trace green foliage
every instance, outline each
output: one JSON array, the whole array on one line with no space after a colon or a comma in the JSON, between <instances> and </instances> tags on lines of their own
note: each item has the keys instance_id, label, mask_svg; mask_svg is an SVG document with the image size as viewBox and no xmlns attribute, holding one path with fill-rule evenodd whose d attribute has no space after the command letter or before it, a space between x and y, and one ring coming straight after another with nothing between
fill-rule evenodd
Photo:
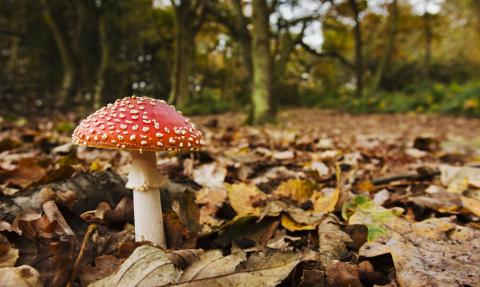
<instances>
[{"instance_id":1,"label":"green foliage","mask_svg":"<svg viewBox=\"0 0 480 287\"><path fill-rule=\"evenodd\" d=\"M401 91L390 92L384 91L380 91L373 95L368 93L362 98L355 98L352 92L332 92L320 93L313 91L307 91L299 96L301 106L315 106L325 108L339 109L354 113L368 113L372 112L383 113L398 113L419 112L436 113L448 115L480 116L480 82L470 82L465 84L461 84L453 83L449 85L436 83L437 84L429 84L423 83L408 87Z\"/></svg>"},{"instance_id":2,"label":"green foliage","mask_svg":"<svg viewBox=\"0 0 480 287\"><path fill-rule=\"evenodd\" d=\"M227 111L231 109L231 102L227 101L228 100L222 98L219 94L209 89L205 89L202 94L192 100L192 101L188 106L184 108L184 113L189 115L208 114L212 114L219 113Z\"/></svg>"}]
</instances>

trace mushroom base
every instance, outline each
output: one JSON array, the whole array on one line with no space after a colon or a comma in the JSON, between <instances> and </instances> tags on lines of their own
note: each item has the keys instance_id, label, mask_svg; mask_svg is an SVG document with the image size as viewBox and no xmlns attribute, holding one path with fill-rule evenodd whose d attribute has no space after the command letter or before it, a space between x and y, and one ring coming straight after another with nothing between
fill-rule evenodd
<instances>
[{"instance_id":1,"label":"mushroom base","mask_svg":"<svg viewBox=\"0 0 480 287\"><path fill-rule=\"evenodd\" d=\"M163 248L166 248L165 237L163 225L163 219L160 196L160 193L158 189L153 189L144 191L136 190L133 191L135 232L135 239L137 242L142 241L149 241Z\"/></svg>"},{"instance_id":2,"label":"mushroom base","mask_svg":"<svg viewBox=\"0 0 480 287\"><path fill-rule=\"evenodd\" d=\"M148 151L142 152L131 152L132 158L132 164L126 187L133 189L135 236L136 241L149 241L163 248L166 248L165 236L164 232L162 211L159 188L166 180L164 176L156 169L156 157L155 152Z\"/></svg>"}]
</instances>

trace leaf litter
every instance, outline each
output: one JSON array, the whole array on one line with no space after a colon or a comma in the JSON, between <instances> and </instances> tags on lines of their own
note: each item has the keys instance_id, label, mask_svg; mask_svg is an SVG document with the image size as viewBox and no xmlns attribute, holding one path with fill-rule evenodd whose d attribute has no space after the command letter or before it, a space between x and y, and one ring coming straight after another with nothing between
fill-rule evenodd
<instances>
[{"instance_id":1,"label":"leaf litter","mask_svg":"<svg viewBox=\"0 0 480 287\"><path fill-rule=\"evenodd\" d=\"M130 160L128 153L72 146L69 132L56 130L51 119L39 118L21 125L3 120L0 135L0 280L4 286L230 286L438 286L479 286L480 179L478 134L480 130L479 120L417 115L352 115L318 110L300 110L281 112L278 124L259 127L240 126L241 116L230 114L194 118L203 131L209 147L193 156L176 153L158 154L158 165L169 179L162 192L168 249L163 251L144 242L134 242L131 192L123 187ZM59 121L72 121L70 116ZM213 119L218 125L208 125Z\"/></svg>"}]
</instances>

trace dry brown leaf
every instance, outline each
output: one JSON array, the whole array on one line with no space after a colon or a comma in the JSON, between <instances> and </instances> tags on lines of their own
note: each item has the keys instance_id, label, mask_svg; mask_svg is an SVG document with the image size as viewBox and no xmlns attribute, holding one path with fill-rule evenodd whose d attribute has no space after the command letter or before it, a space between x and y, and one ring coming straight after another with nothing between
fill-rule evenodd
<instances>
[{"instance_id":1,"label":"dry brown leaf","mask_svg":"<svg viewBox=\"0 0 480 287\"><path fill-rule=\"evenodd\" d=\"M95 258L94 262L95 266L87 266L82 269L79 275L80 279L82 283L82 286L86 286L93 282L104 278L108 276L114 272L114 271L124 260L116 257L112 255L103 255Z\"/></svg>"},{"instance_id":2,"label":"dry brown leaf","mask_svg":"<svg viewBox=\"0 0 480 287\"><path fill-rule=\"evenodd\" d=\"M217 188L222 187L224 182L225 177L227 172L226 168L220 164L216 162L211 162L213 163L201 165L193 170L193 180L200 185L204 187Z\"/></svg>"},{"instance_id":3,"label":"dry brown leaf","mask_svg":"<svg viewBox=\"0 0 480 287\"><path fill-rule=\"evenodd\" d=\"M397 280L400 286L480 286L480 235L480 231L470 228L457 225L447 218L434 218L415 223L411 223L405 219L399 217L391 210L385 209L362 197L356 197L353 202L349 204L348 209L353 213L349 220L349 224L365 224L369 229L369 242L361 247L360 256L372 257L388 253L392 255L395 266Z\"/></svg>"},{"instance_id":4,"label":"dry brown leaf","mask_svg":"<svg viewBox=\"0 0 480 287\"><path fill-rule=\"evenodd\" d=\"M195 261L199 260L200 255L201 255L205 252L201 249L185 249L181 250L174 250L167 253L168 257L175 265L181 269L185 269L188 266Z\"/></svg>"},{"instance_id":5,"label":"dry brown leaf","mask_svg":"<svg viewBox=\"0 0 480 287\"><path fill-rule=\"evenodd\" d=\"M43 204L43 209L48 219L52 222L56 221L58 223L58 227L57 229L60 235L75 236L75 234L68 224L63 216L60 212L54 201L48 201Z\"/></svg>"},{"instance_id":6,"label":"dry brown leaf","mask_svg":"<svg viewBox=\"0 0 480 287\"><path fill-rule=\"evenodd\" d=\"M159 286L177 282L180 274L174 265L169 259L167 253L160 249L148 245L144 245L136 249L130 257L123 262L114 274L88 285L92 287L109 286L127 287L132 286Z\"/></svg>"},{"instance_id":7,"label":"dry brown leaf","mask_svg":"<svg viewBox=\"0 0 480 287\"><path fill-rule=\"evenodd\" d=\"M314 258L310 255L306 255L301 253L287 252L281 252L272 250L268 250L252 254L245 263L241 264L234 273L230 273L209 278L205 278L171 285L172 286L182 286L205 287L214 286L225 287L229 286L250 287L263 287L276 286L283 281L300 262L304 260L308 260Z\"/></svg>"},{"instance_id":8,"label":"dry brown leaf","mask_svg":"<svg viewBox=\"0 0 480 287\"><path fill-rule=\"evenodd\" d=\"M342 262L336 262L326 267L326 276L327 282L326 287L362 287L357 269L358 268L354 265Z\"/></svg>"},{"instance_id":9,"label":"dry brown leaf","mask_svg":"<svg viewBox=\"0 0 480 287\"><path fill-rule=\"evenodd\" d=\"M23 189L30 187L33 184L39 181L45 177L46 173L45 169L38 164L35 158L24 158L19 161L16 168L12 171L7 173L9 175L4 175L5 181L8 185L13 186L17 186Z\"/></svg>"},{"instance_id":10,"label":"dry brown leaf","mask_svg":"<svg viewBox=\"0 0 480 287\"><path fill-rule=\"evenodd\" d=\"M353 241L352 240L349 235L342 231L339 226L339 222L338 218L334 215L330 214L326 218L322 220L318 227L319 245L319 260L321 265L325 267L331 265L334 260L340 260L348 253L346 244Z\"/></svg>"},{"instance_id":11,"label":"dry brown leaf","mask_svg":"<svg viewBox=\"0 0 480 287\"><path fill-rule=\"evenodd\" d=\"M233 252L227 256L223 256L223 252L220 250L210 250L200 255L199 259L191 264L183 273L180 279L180 282L188 282L201 279L220 276L233 273L238 265L243 262L247 259L246 255L242 250L237 250Z\"/></svg>"},{"instance_id":12,"label":"dry brown leaf","mask_svg":"<svg viewBox=\"0 0 480 287\"><path fill-rule=\"evenodd\" d=\"M2 287L42 287L43 285L40 279L39 272L30 266L26 265L23 265L18 267L6 267L0 268L0 273L1 283L0 283Z\"/></svg>"},{"instance_id":13,"label":"dry brown leaf","mask_svg":"<svg viewBox=\"0 0 480 287\"><path fill-rule=\"evenodd\" d=\"M0 267L13 267L15 264L19 256L19 250L12 247L10 243L7 238L0 234Z\"/></svg>"}]
</instances>

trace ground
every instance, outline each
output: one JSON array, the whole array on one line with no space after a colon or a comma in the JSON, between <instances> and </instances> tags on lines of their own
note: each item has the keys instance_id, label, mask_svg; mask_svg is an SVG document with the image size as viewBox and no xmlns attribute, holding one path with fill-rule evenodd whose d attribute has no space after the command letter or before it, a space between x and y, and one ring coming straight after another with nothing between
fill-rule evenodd
<instances>
[{"instance_id":1,"label":"ground","mask_svg":"<svg viewBox=\"0 0 480 287\"><path fill-rule=\"evenodd\" d=\"M0 182L2 189L0 208L0 277L9 279L12 287L26 281L32 286L85 286L97 280L95 286L142 284L156 286L167 284L209 286L214 282L223 286L374 286L479 286L480 256L480 170L477 166L480 154L480 120L429 115L355 115L315 109L293 109L280 112L277 123L259 127L241 125L245 118L241 113L191 117L203 132L207 143L206 150L195 154L173 153L158 153L158 166L170 179L161 192L169 250L164 251L144 243L133 243L133 210L130 191L123 187L130 160L126 152L76 147L70 144L71 122L74 116L60 119L0 120Z\"/></svg>"}]
</instances>

